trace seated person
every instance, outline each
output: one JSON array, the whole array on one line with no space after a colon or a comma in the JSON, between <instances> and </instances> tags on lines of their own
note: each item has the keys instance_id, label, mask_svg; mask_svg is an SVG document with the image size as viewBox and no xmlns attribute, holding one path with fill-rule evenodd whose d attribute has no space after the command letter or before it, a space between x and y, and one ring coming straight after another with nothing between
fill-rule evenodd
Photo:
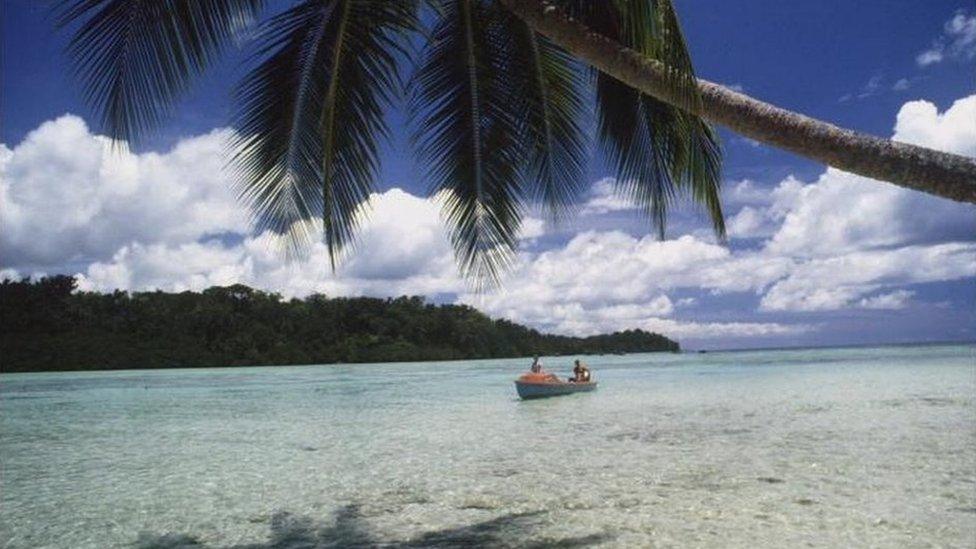
<instances>
[{"instance_id":1,"label":"seated person","mask_svg":"<svg viewBox=\"0 0 976 549\"><path fill-rule=\"evenodd\" d=\"M575 365L573 371L574 377L569 380L575 382L588 382L590 379L590 372L587 366L579 360L575 360Z\"/></svg>"}]
</instances>

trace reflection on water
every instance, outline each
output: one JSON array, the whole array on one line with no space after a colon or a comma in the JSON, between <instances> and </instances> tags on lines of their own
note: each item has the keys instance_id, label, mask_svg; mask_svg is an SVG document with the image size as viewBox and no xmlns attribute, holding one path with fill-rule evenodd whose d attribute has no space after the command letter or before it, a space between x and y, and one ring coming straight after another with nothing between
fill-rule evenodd
<instances>
[{"instance_id":1,"label":"reflection on water","mask_svg":"<svg viewBox=\"0 0 976 549\"><path fill-rule=\"evenodd\" d=\"M0 543L4 547L300 548L366 546L664 546L925 545L972 547L976 542L976 369L973 347L946 346L598 357L588 359L601 383L598 392L530 402L517 401L511 381L526 364L521 361L0 375ZM546 364L570 368L570 359L552 358Z\"/></svg>"}]
</instances>

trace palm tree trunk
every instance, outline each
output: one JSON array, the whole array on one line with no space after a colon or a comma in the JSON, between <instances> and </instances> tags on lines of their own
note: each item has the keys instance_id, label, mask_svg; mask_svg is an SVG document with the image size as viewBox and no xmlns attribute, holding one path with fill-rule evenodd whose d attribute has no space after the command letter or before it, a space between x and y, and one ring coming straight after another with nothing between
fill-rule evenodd
<instances>
[{"instance_id":1,"label":"palm tree trunk","mask_svg":"<svg viewBox=\"0 0 976 549\"><path fill-rule=\"evenodd\" d=\"M532 28L595 68L634 88L665 102L690 110L708 121L726 126L744 136L856 174L958 201L976 203L976 161L966 157L884 139L846 129L769 104L700 78L697 85L703 101L691 107L667 85L667 67L591 30L542 0L500 0L502 4Z\"/></svg>"}]
</instances>

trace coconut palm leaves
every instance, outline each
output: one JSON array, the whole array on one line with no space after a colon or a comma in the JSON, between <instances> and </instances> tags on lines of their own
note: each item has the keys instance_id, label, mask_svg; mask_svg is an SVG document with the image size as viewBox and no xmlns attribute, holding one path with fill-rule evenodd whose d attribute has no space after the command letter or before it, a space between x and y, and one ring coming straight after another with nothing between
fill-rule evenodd
<instances>
[{"instance_id":1,"label":"coconut palm leaves","mask_svg":"<svg viewBox=\"0 0 976 549\"><path fill-rule=\"evenodd\" d=\"M698 117L639 92L605 74L594 71L600 143L607 158L616 168L618 189L647 211L663 239L668 212L679 191L686 191L709 212L716 233L723 238L725 233L724 220L719 200L721 153L714 131ZM605 2L569 0L564 7L591 28L651 58L661 61L668 70L668 85L677 91L685 106L697 105L699 100L692 65L670 0L616 0Z\"/></svg>"},{"instance_id":2,"label":"coconut palm leaves","mask_svg":"<svg viewBox=\"0 0 976 549\"><path fill-rule=\"evenodd\" d=\"M168 113L171 106L188 88L193 79L205 70L237 33L245 27L263 5L265 0L73 0L65 3L57 12L57 23L61 27L79 24L68 47L77 76L83 84L85 99L101 117L101 126L114 140L129 141L155 128Z\"/></svg>"},{"instance_id":3,"label":"coconut palm leaves","mask_svg":"<svg viewBox=\"0 0 976 549\"><path fill-rule=\"evenodd\" d=\"M500 11L490 4L469 0L444 1L415 79L417 91L413 99L413 108L420 113L420 126L415 136L420 153L429 166L427 172L433 191L439 193L461 269L478 281L492 278L510 257L517 244L523 201L518 149L518 124L509 101L512 96L504 78L511 51L501 24Z\"/></svg>"},{"instance_id":4,"label":"coconut palm leaves","mask_svg":"<svg viewBox=\"0 0 976 549\"><path fill-rule=\"evenodd\" d=\"M461 270L478 283L494 282L514 257L521 222L530 204L542 204L553 219L562 217L580 201L588 149L582 126L589 117L587 73L571 55L535 32L495 0L430 0L429 31L417 34L419 0L300 0L259 25L252 69L237 89L235 164L239 171L239 193L252 210L257 226L286 236L292 252L302 253L320 233L334 261L354 238L362 205L368 200L378 168L377 142L388 134L382 112L403 91L398 69L405 64L404 43L421 41L421 58L409 83L415 142L428 173L432 193L441 199ZM695 79L670 0L554 0L550 3L586 23L589 27L669 66L668 81L684 100L678 107L666 105L593 71L599 143L616 169L620 188L647 210L663 233L666 214L678 194L685 193L707 208L720 235L724 231L718 199L719 149L713 132L702 120L679 109L696 105ZM156 126L182 92L265 3L261 0L70 0L60 14L60 24L78 26L70 47L89 100L112 138L131 140Z\"/></svg>"},{"instance_id":5,"label":"coconut palm leaves","mask_svg":"<svg viewBox=\"0 0 976 549\"><path fill-rule=\"evenodd\" d=\"M257 54L260 61L238 89L239 110L236 118L238 134L236 161L242 171L240 190L242 198L251 206L259 227L286 234L292 251L302 253L321 229L333 262L353 237L359 220L359 207L368 199L378 167L377 142L387 134L382 110L400 90L396 59L401 47L399 37L416 27L415 11L408 1L305 0L271 19L259 33L263 45Z\"/></svg>"},{"instance_id":6,"label":"coconut palm leaves","mask_svg":"<svg viewBox=\"0 0 976 549\"><path fill-rule=\"evenodd\" d=\"M506 28L510 29L514 43L513 69L516 74L510 79L518 106L524 111L517 115L523 126L522 142L523 154L527 156L526 179L530 199L543 205L553 219L558 219L574 207L583 189L585 162L588 152L581 124L587 112L584 96L584 73L578 63L564 50L530 29L526 24L509 15Z\"/></svg>"},{"instance_id":7,"label":"coconut palm leaves","mask_svg":"<svg viewBox=\"0 0 976 549\"><path fill-rule=\"evenodd\" d=\"M570 57L493 3L470 0L444 1L415 78L416 90L412 103L420 121L415 137L427 166L432 189L441 199L462 270L478 284L494 282L517 248L518 234L526 198L541 200L554 214L571 205L578 196L585 150L578 122L583 112L577 70Z\"/></svg>"}]
</instances>

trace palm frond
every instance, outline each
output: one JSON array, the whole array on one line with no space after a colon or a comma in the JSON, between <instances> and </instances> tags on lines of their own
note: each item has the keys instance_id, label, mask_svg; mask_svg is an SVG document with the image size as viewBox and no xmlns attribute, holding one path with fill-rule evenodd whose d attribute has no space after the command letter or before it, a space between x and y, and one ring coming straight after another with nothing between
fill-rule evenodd
<instances>
[{"instance_id":1,"label":"palm frond","mask_svg":"<svg viewBox=\"0 0 976 549\"><path fill-rule=\"evenodd\" d=\"M684 123L688 126L687 132L688 144L686 149L690 156L686 161L677 163L685 172L679 180L690 192L694 201L704 207L712 223L714 231L720 240L725 240L727 236L721 200L721 183L722 151L717 133L713 127L697 116L690 115L683 111L679 111Z\"/></svg>"},{"instance_id":2,"label":"palm frond","mask_svg":"<svg viewBox=\"0 0 976 549\"><path fill-rule=\"evenodd\" d=\"M725 236L724 218L719 200L721 153L715 132L700 118L681 109L695 106L699 101L693 69L674 9L669 0L615 0L604 2L591 2L584 0L566 0L561 6L594 30L667 66L668 83L682 100L679 106L666 104L625 85L609 76L595 71L598 132L605 155L615 169L618 189L650 214L659 234L663 239L668 213L680 192L687 192L693 201L705 207L720 238Z\"/></svg>"},{"instance_id":3,"label":"palm frond","mask_svg":"<svg viewBox=\"0 0 976 549\"><path fill-rule=\"evenodd\" d=\"M239 193L250 206L258 226L285 235L291 253L304 254L319 230L318 221L334 267L344 248L352 242L371 191L378 167L377 141L388 134L382 111L400 89L396 57L402 46L400 40L404 33L417 27L414 2L403 0L306 0L268 21L261 33L263 44L257 55L263 59L238 87L240 107L236 117L239 137L235 159L241 170Z\"/></svg>"},{"instance_id":4,"label":"palm frond","mask_svg":"<svg viewBox=\"0 0 976 549\"><path fill-rule=\"evenodd\" d=\"M491 3L468 0L443 1L429 41L426 45L423 62L414 75L416 88L411 102L419 123L414 136L421 156L426 161L433 192L442 200L444 213L462 272L480 286L496 283L500 272L510 264L517 246L523 206L520 136L518 103L513 100L513 90L506 78L512 57L511 35L504 27L505 16Z\"/></svg>"},{"instance_id":5,"label":"palm frond","mask_svg":"<svg viewBox=\"0 0 976 549\"><path fill-rule=\"evenodd\" d=\"M644 152L647 158L637 160L637 164L657 174L656 184L641 184L642 178L624 180L620 187L632 197L638 205L642 205L650 211L660 237L664 237L668 210L673 204L679 192L687 193L694 202L702 206L710 216L715 233L721 239L725 238L724 218L719 198L721 175L721 151L716 134L710 126L698 117L642 94L637 107L644 124L640 131L650 143L650 153Z\"/></svg>"},{"instance_id":6,"label":"palm frond","mask_svg":"<svg viewBox=\"0 0 976 549\"><path fill-rule=\"evenodd\" d=\"M666 69L665 78L679 100L678 107L687 108L697 106L699 99L692 63L681 31L679 22L670 0L613 0L612 4L616 9L620 21L617 25L617 39L632 49L661 62Z\"/></svg>"},{"instance_id":7,"label":"palm frond","mask_svg":"<svg viewBox=\"0 0 976 549\"><path fill-rule=\"evenodd\" d=\"M504 27L512 33L513 52L510 73L506 78L512 87L513 101L519 102L522 113L517 118L523 122L521 147L527 158L525 178L529 199L543 204L551 219L557 220L574 208L584 187L584 172L587 155L587 143L580 124L586 113L583 91L584 81L582 67L570 54L533 30L516 17L510 17Z\"/></svg>"},{"instance_id":8,"label":"palm frond","mask_svg":"<svg viewBox=\"0 0 976 549\"><path fill-rule=\"evenodd\" d=\"M235 163L240 170L237 183L240 197L250 208L258 229L290 235L285 241L292 253L301 254L312 241L317 230L314 222L322 212L322 148L319 122L327 77L326 59L329 50L325 33L335 8L333 3L307 2L275 16L262 27L258 38L264 41L256 56L263 59L238 86L237 97Z\"/></svg>"},{"instance_id":9,"label":"palm frond","mask_svg":"<svg viewBox=\"0 0 976 549\"><path fill-rule=\"evenodd\" d=\"M208 67L215 57L253 18L264 4L264 0L69 0L56 11L58 27L79 25L67 47L77 76L82 82L85 99L99 118L102 130L115 140L132 141L156 127L169 112L173 104L189 87L192 80Z\"/></svg>"}]
</instances>

